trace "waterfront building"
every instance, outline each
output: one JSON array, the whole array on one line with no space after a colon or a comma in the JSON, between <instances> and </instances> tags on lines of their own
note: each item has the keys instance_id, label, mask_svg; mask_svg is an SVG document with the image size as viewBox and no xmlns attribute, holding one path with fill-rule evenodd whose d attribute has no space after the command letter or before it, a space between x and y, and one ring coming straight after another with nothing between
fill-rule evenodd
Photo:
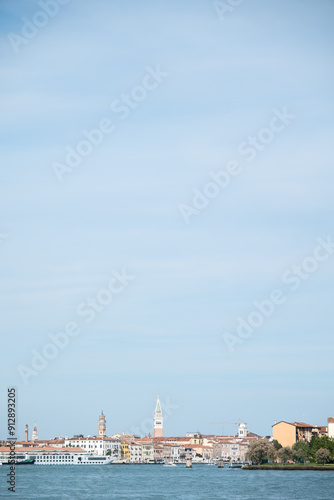
<instances>
[{"instance_id":1,"label":"waterfront building","mask_svg":"<svg viewBox=\"0 0 334 500\"><path fill-rule=\"evenodd\" d=\"M234 461L236 462L245 460L246 453L249 445L249 441L237 439L236 437L231 439L223 439L220 444L221 444L221 457L226 461Z\"/></svg>"},{"instance_id":2,"label":"waterfront building","mask_svg":"<svg viewBox=\"0 0 334 500\"><path fill-rule=\"evenodd\" d=\"M110 453L114 458L119 459L121 456L121 444L119 439L117 439L110 437L106 437L103 439L104 453L105 454Z\"/></svg>"},{"instance_id":3,"label":"waterfront building","mask_svg":"<svg viewBox=\"0 0 334 500\"><path fill-rule=\"evenodd\" d=\"M191 455L193 461L202 462L200 461L206 462L211 460L213 455L213 453L212 446L206 445L208 446L204 446L201 444L187 444L189 445L185 445L185 450L186 454Z\"/></svg>"},{"instance_id":4,"label":"waterfront building","mask_svg":"<svg viewBox=\"0 0 334 500\"><path fill-rule=\"evenodd\" d=\"M163 450L164 460L168 462L181 462L179 461L185 458L184 447L179 445L171 444L163 444Z\"/></svg>"},{"instance_id":5,"label":"waterfront building","mask_svg":"<svg viewBox=\"0 0 334 500\"><path fill-rule=\"evenodd\" d=\"M142 452L142 462L145 463L153 462L154 460L154 450L153 445L151 440L143 439L141 440Z\"/></svg>"},{"instance_id":6,"label":"waterfront building","mask_svg":"<svg viewBox=\"0 0 334 500\"><path fill-rule=\"evenodd\" d=\"M171 462L175 460L172 460L172 447L175 445L169 444L164 444L162 445L163 449L163 458L165 462Z\"/></svg>"},{"instance_id":7,"label":"waterfront building","mask_svg":"<svg viewBox=\"0 0 334 500\"><path fill-rule=\"evenodd\" d=\"M155 411L154 420L154 438L159 438L163 436L163 420L161 407L159 397L158 395Z\"/></svg>"},{"instance_id":8,"label":"waterfront building","mask_svg":"<svg viewBox=\"0 0 334 500\"><path fill-rule=\"evenodd\" d=\"M163 462L164 460L164 447L162 444L158 443L153 443L153 458L155 462Z\"/></svg>"},{"instance_id":9,"label":"waterfront building","mask_svg":"<svg viewBox=\"0 0 334 500\"><path fill-rule=\"evenodd\" d=\"M178 445L171 445L171 458L173 462L179 462L181 458L181 451L182 447ZM183 450L184 452L184 447Z\"/></svg>"},{"instance_id":10,"label":"waterfront building","mask_svg":"<svg viewBox=\"0 0 334 500\"><path fill-rule=\"evenodd\" d=\"M191 458L193 461L196 456L196 451L192 444L188 444L184 446L186 458Z\"/></svg>"},{"instance_id":11,"label":"waterfront building","mask_svg":"<svg viewBox=\"0 0 334 500\"><path fill-rule=\"evenodd\" d=\"M283 447L288 446L292 447L295 443L300 442L310 442L312 436L319 437L327 435L327 428L323 426L319 427L316 425L312 425L301 422L295 422L291 423L289 422L281 421L273 424L273 439L278 441Z\"/></svg>"},{"instance_id":12,"label":"waterfront building","mask_svg":"<svg viewBox=\"0 0 334 500\"><path fill-rule=\"evenodd\" d=\"M240 421L238 429L238 434L231 436L219 436L211 437L212 449L212 458L216 459L221 458L225 461L239 462L245 461L249 444L255 440L266 439L256 434L248 431L245 423L241 422Z\"/></svg>"},{"instance_id":13,"label":"waterfront building","mask_svg":"<svg viewBox=\"0 0 334 500\"><path fill-rule=\"evenodd\" d=\"M130 459L130 446L128 442L121 442L121 459L125 461L129 461Z\"/></svg>"},{"instance_id":14,"label":"waterfront building","mask_svg":"<svg viewBox=\"0 0 334 500\"><path fill-rule=\"evenodd\" d=\"M121 447L120 440L112 438L106 437L105 438L96 436L92 437L90 436L86 437L80 436L81 437L65 438L65 447L79 447L90 453L98 455L106 455L108 451L113 457L117 458L121 458Z\"/></svg>"},{"instance_id":15,"label":"waterfront building","mask_svg":"<svg viewBox=\"0 0 334 500\"><path fill-rule=\"evenodd\" d=\"M100 437L106 437L106 419L103 413L103 409L102 411L98 421L98 431L97 436Z\"/></svg>"},{"instance_id":16,"label":"waterfront building","mask_svg":"<svg viewBox=\"0 0 334 500\"><path fill-rule=\"evenodd\" d=\"M129 446L130 452L130 462L133 463L141 463L142 461L142 446L139 444L135 442L131 442Z\"/></svg>"}]
</instances>

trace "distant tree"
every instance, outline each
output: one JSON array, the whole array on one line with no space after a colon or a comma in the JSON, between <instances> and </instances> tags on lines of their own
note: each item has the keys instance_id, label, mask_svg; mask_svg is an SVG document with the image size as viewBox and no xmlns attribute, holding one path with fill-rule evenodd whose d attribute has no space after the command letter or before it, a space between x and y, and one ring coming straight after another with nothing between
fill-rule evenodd
<instances>
[{"instance_id":1,"label":"distant tree","mask_svg":"<svg viewBox=\"0 0 334 500\"><path fill-rule=\"evenodd\" d=\"M111 456L111 451L109 448L106 453L106 456Z\"/></svg>"},{"instance_id":2,"label":"distant tree","mask_svg":"<svg viewBox=\"0 0 334 500\"><path fill-rule=\"evenodd\" d=\"M327 436L324 436L320 438L318 437L313 436L311 440L309 445L310 447L310 453L315 459L316 453L319 449L327 449L330 453L330 454L334 459L334 439Z\"/></svg>"},{"instance_id":3,"label":"distant tree","mask_svg":"<svg viewBox=\"0 0 334 500\"><path fill-rule=\"evenodd\" d=\"M276 451L273 445L266 440L258 440L252 442L249 446L247 451L246 456L249 460L256 464L260 464L266 460L271 460L275 458Z\"/></svg>"},{"instance_id":4,"label":"distant tree","mask_svg":"<svg viewBox=\"0 0 334 500\"><path fill-rule=\"evenodd\" d=\"M310 444L308 442L304 442L300 441L298 442L297 442L292 446L292 450L303 449L308 455L310 450Z\"/></svg>"},{"instance_id":5,"label":"distant tree","mask_svg":"<svg viewBox=\"0 0 334 500\"><path fill-rule=\"evenodd\" d=\"M277 456L277 451L274 446L273 444L269 444L268 450L267 453L267 459L272 462L276 460Z\"/></svg>"},{"instance_id":6,"label":"distant tree","mask_svg":"<svg viewBox=\"0 0 334 500\"><path fill-rule=\"evenodd\" d=\"M306 452L303 449L299 448L301 449L293 450L292 458L296 460L296 461L304 463L306 461L307 457L307 456Z\"/></svg>"},{"instance_id":7,"label":"distant tree","mask_svg":"<svg viewBox=\"0 0 334 500\"><path fill-rule=\"evenodd\" d=\"M276 439L272 441L272 445L273 445L276 451L277 451L282 448L282 446Z\"/></svg>"},{"instance_id":8,"label":"distant tree","mask_svg":"<svg viewBox=\"0 0 334 500\"><path fill-rule=\"evenodd\" d=\"M304 463L306 459L310 457L310 447L308 442L298 442L294 444L292 448L293 456L294 459Z\"/></svg>"},{"instance_id":9,"label":"distant tree","mask_svg":"<svg viewBox=\"0 0 334 500\"><path fill-rule=\"evenodd\" d=\"M315 458L317 463L322 463L324 466L324 464L329 462L330 460L330 454L329 450L324 448L319 448L321 449L317 450Z\"/></svg>"},{"instance_id":10,"label":"distant tree","mask_svg":"<svg viewBox=\"0 0 334 500\"><path fill-rule=\"evenodd\" d=\"M280 449L279 449L277 453L279 458L281 459L282 463L286 463L287 461L292 459L292 457L293 453L291 448L287 446Z\"/></svg>"}]
</instances>

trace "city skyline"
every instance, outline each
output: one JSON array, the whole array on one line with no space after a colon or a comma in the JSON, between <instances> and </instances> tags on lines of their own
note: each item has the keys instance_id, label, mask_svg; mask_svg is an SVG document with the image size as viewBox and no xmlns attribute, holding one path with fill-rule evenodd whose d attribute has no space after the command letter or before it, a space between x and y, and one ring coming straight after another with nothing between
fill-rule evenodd
<instances>
[{"instance_id":1,"label":"city skyline","mask_svg":"<svg viewBox=\"0 0 334 500\"><path fill-rule=\"evenodd\" d=\"M163 429L164 416L159 396L156 399L155 409L151 418L145 418L139 426L133 425L125 431L118 429L112 431L108 433L107 428L107 419L104 410L102 410L97 422L97 433L77 431L72 433L60 433L56 435L49 434L48 437L44 436L39 438L36 419L34 422L33 431L29 438L29 424L25 424L24 436L24 441L34 441L63 438L67 439L71 437L82 436L98 438L112 437L117 435L122 436L134 436L138 438L150 437L159 440L159 438L174 436L185 436L195 432L203 435L228 436L241 436L243 432L239 428L247 428L248 424L240 418L233 422L222 421L218 422L211 421L210 424L219 427L219 431L213 432L206 432L199 428L188 430L184 432L168 433L164 434ZM263 436L269 438L273 436L273 428L278 424L276 419L270 426L271 432L267 434L260 434L256 432L255 435ZM311 426L315 428L326 429L324 423L313 422ZM166 406L167 418L171 414L170 411L174 406L168 403ZM23 441L21 438L21 429L17 428L17 435L18 441ZM323 417L322 420L334 422L334 417ZM286 418L279 421L282 422L287 422ZM334 436L334 427L330 434Z\"/></svg>"}]
</instances>

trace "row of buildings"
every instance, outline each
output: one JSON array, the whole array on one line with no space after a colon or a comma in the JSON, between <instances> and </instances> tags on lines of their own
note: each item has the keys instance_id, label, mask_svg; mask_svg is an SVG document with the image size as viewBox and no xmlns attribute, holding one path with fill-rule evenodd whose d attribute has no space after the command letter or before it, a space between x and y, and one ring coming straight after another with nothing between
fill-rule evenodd
<instances>
[{"instance_id":1,"label":"row of buildings","mask_svg":"<svg viewBox=\"0 0 334 500\"><path fill-rule=\"evenodd\" d=\"M135 463L184 462L186 458L192 458L193 462L213 462L220 459L236 462L245 460L249 444L255 440L265 439L271 441L275 439L283 446L290 446L299 441L310 441L313 436L322 436L326 435L334 438L334 418L328 418L328 425L320 427L298 422L289 422L281 421L273 425L273 437L263 437L248 431L246 423L239 421L237 434L228 436L205 435L198 432L188 433L184 436L163 437L163 418L161 404L158 396L153 421L154 432L153 436L142 437L124 434L118 434L108 437L106 431L106 418L102 411L98 420L97 435L91 436L76 435L72 437L61 437L49 440L39 440L36 423L34 427L31 440L29 440L29 430L27 424L25 430L25 440L16 443L16 449L18 453L24 453L32 455L37 453L50 454L88 454L101 456L110 455L117 461ZM0 456L10 452L6 442L0 442Z\"/></svg>"},{"instance_id":2,"label":"row of buildings","mask_svg":"<svg viewBox=\"0 0 334 500\"><path fill-rule=\"evenodd\" d=\"M148 436L143 438L123 434L110 437L104 436L85 436L80 435L69 438L68 437L48 440L22 441L16 443L16 452L32 455L38 453L69 453L73 454L84 453L102 456L110 455L117 461L135 463L184 462L187 457L192 458L193 462L211 462L222 458L226 460L243 461L250 442L256 439L265 439L247 431L246 424L240 423L237 435L227 436L204 435L198 432L194 433L187 433L186 436L156 437ZM0 454L9 451L9 447L4 446L0 448Z\"/></svg>"},{"instance_id":3,"label":"row of buildings","mask_svg":"<svg viewBox=\"0 0 334 500\"><path fill-rule=\"evenodd\" d=\"M264 438L248 431L245 423L239 422L237 434L228 436L204 435L199 432L188 433L184 436L174 436L167 437L163 436L163 418L161 404L158 396L155 409L153 426L154 430L153 436L149 435L145 437L123 434L117 434L108 438L106 430L106 418L102 411L98 419L97 434L93 436L76 435L72 437L61 437L49 440L39 440L36 423L32 435L33 439L29 440L29 428L26 424L24 441L16 442L16 449L18 453L32 455L39 453L52 454L75 453L84 453L101 456L110 455L117 461L135 463L184 462L186 458L192 458L193 462L211 462L222 458L226 460L241 461L245 460L245 456L249 443L254 440ZM10 449L3 441L0 453L5 454Z\"/></svg>"}]
</instances>

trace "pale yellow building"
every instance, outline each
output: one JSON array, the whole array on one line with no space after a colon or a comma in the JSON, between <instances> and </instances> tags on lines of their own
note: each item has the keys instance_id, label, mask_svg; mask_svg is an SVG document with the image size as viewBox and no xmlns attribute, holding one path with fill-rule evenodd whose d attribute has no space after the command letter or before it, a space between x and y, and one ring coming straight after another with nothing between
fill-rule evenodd
<instances>
[{"instance_id":1,"label":"pale yellow building","mask_svg":"<svg viewBox=\"0 0 334 500\"><path fill-rule=\"evenodd\" d=\"M309 442L313 436L318 436L325 435L327 430L325 427L320 427L311 425L301 422L295 422L291 423L283 421L281 421L272 425L273 429L273 439L278 441L283 447L288 446L292 447L296 442Z\"/></svg>"},{"instance_id":2,"label":"pale yellow building","mask_svg":"<svg viewBox=\"0 0 334 500\"><path fill-rule=\"evenodd\" d=\"M153 462L154 460L154 448L152 443L143 443L142 446L142 461L147 463L148 462Z\"/></svg>"},{"instance_id":3,"label":"pale yellow building","mask_svg":"<svg viewBox=\"0 0 334 500\"><path fill-rule=\"evenodd\" d=\"M189 443L193 445L202 445L203 443L203 439L200 433L194 433L190 439Z\"/></svg>"},{"instance_id":4,"label":"pale yellow building","mask_svg":"<svg viewBox=\"0 0 334 500\"><path fill-rule=\"evenodd\" d=\"M278 441L283 447L287 446L291 446L296 443L296 428L294 424L283 421L273 424L273 439Z\"/></svg>"},{"instance_id":5,"label":"pale yellow building","mask_svg":"<svg viewBox=\"0 0 334 500\"><path fill-rule=\"evenodd\" d=\"M130 448L129 443L123 442L121 444L121 456L122 460L127 461L131 460L130 459Z\"/></svg>"}]
</instances>

